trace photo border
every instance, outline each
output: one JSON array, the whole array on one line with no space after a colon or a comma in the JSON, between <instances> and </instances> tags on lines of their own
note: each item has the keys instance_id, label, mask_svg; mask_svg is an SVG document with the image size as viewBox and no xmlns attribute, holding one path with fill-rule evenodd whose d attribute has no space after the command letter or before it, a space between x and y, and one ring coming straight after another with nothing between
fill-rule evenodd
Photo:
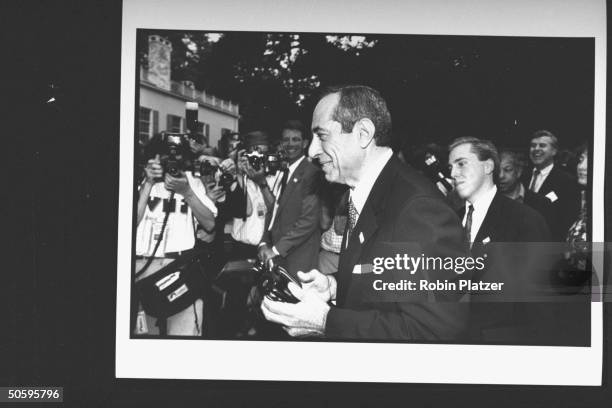
<instances>
[{"instance_id":1,"label":"photo border","mask_svg":"<svg viewBox=\"0 0 612 408\"><path fill-rule=\"evenodd\" d=\"M211 4L205 2L125 0L123 5L121 71L120 166L118 230L116 348L115 375L119 378L143 378L310 381L568 385L601 385L603 357L603 302L592 302L591 307L591 347L509 346L489 345L308 342L130 339L130 304L133 210L134 135L136 74L136 28L220 31L345 32L399 34L564 37L595 37L595 87L593 181L592 220L593 242L604 242L604 213L606 66L606 9L604 1L568 4L554 1L506 2L499 0L473 1L380 2L352 1L350 7L318 0L302 3L295 1L280 3L268 0L254 4L232 0ZM278 370L270 366L269 354L295 356L294 369ZM593 253L593 264L596 270L603 270L603 252ZM239 367L229 360L242 362Z\"/></svg>"}]
</instances>

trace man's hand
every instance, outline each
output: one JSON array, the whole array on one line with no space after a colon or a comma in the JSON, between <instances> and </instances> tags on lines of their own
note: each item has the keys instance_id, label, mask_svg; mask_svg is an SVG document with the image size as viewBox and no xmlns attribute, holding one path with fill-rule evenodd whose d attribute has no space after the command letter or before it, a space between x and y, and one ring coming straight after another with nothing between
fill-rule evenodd
<instances>
[{"instance_id":1,"label":"man's hand","mask_svg":"<svg viewBox=\"0 0 612 408\"><path fill-rule=\"evenodd\" d=\"M181 177L174 177L167 173L165 176L165 188L168 190L173 191L185 197L189 196L193 192L184 173L181 173Z\"/></svg>"},{"instance_id":2,"label":"man's hand","mask_svg":"<svg viewBox=\"0 0 612 408\"><path fill-rule=\"evenodd\" d=\"M335 299L336 293L336 280L332 277L324 274L313 268L311 271L306 273L301 271L297 271L297 276L302 285L302 291L307 292L311 295L319 297L325 303Z\"/></svg>"},{"instance_id":3,"label":"man's hand","mask_svg":"<svg viewBox=\"0 0 612 408\"><path fill-rule=\"evenodd\" d=\"M163 175L163 169L160 163L159 156L160 155L156 155L155 158L149 159L145 168L145 182L146 182L152 185L158 180L162 179Z\"/></svg>"},{"instance_id":4,"label":"man's hand","mask_svg":"<svg viewBox=\"0 0 612 408\"><path fill-rule=\"evenodd\" d=\"M316 293L300 288L293 283L289 283L289 289L295 297L301 300L296 304L273 301L266 297L261 304L261 309L264 315L267 320L282 325L285 331L293 337L310 336L320 336L324 334L326 321L330 307Z\"/></svg>"},{"instance_id":5,"label":"man's hand","mask_svg":"<svg viewBox=\"0 0 612 408\"><path fill-rule=\"evenodd\" d=\"M265 168L262 166L259 170L255 170L250 164L247 159L247 161L245 171L248 177L252 180L257 184L261 186L262 184L267 182L266 177Z\"/></svg>"},{"instance_id":6,"label":"man's hand","mask_svg":"<svg viewBox=\"0 0 612 408\"><path fill-rule=\"evenodd\" d=\"M268 260L277 256L275 252L266 244L262 245L258 248L258 259L265 264Z\"/></svg>"},{"instance_id":7,"label":"man's hand","mask_svg":"<svg viewBox=\"0 0 612 408\"><path fill-rule=\"evenodd\" d=\"M235 162L231 159L230 160L229 158L222 161L219 166L222 171L225 172L233 174L235 177L236 173L236 166Z\"/></svg>"},{"instance_id":8,"label":"man's hand","mask_svg":"<svg viewBox=\"0 0 612 408\"><path fill-rule=\"evenodd\" d=\"M206 185L205 186L207 196L215 203L223 197L224 197L226 193L222 187L217 185L215 182L213 182Z\"/></svg>"}]
</instances>

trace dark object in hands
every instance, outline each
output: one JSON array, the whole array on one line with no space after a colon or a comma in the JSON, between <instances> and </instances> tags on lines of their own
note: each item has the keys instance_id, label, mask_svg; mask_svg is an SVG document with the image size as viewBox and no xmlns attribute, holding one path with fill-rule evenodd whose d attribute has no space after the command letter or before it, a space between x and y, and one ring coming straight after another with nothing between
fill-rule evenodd
<instances>
[{"instance_id":1,"label":"dark object in hands","mask_svg":"<svg viewBox=\"0 0 612 408\"><path fill-rule=\"evenodd\" d=\"M218 185L222 187L226 192L229 192L231 186L235 179L234 175L228 172L222 172L219 179Z\"/></svg>"},{"instance_id":2,"label":"dark object in hands","mask_svg":"<svg viewBox=\"0 0 612 408\"><path fill-rule=\"evenodd\" d=\"M258 152L259 151L255 151L244 155L248 161L250 166L256 171L258 172L261 170L264 163L265 157L263 154Z\"/></svg>"},{"instance_id":3,"label":"dark object in hands","mask_svg":"<svg viewBox=\"0 0 612 408\"><path fill-rule=\"evenodd\" d=\"M272 300L288 303L297 303L300 301L291 292L288 287L289 282L292 282L301 288L300 282L290 275L284 267L279 264L280 257L274 257L276 258L269 259L264 268L261 263L257 266L262 269L262 274L260 284L260 288L264 296L265 296Z\"/></svg>"},{"instance_id":4,"label":"dark object in hands","mask_svg":"<svg viewBox=\"0 0 612 408\"><path fill-rule=\"evenodd\" d=\"M265 159L265 171L267 175L271 175L282 169L283 165L286 161L282 154L280 152L273 154L268 154Z\"/></svg>"},{"instance_id":5,"label":"dark object in hands","mask_svg":"<svg viewBox=\"0 0 612 408\"><path fill-rule=\"evenodd\" d=\"M161 164L165 173L167 173L174 177L180 177L181 171L189 170L192 166L190 161L188 138L187 134L180 133L162 132L162 148L160 153L161 159Z\"/></svg>"},{"instance_id":6,"label":"dark object in hands","mask_svg":"<svg viewBox=\"0 0 612 408\"><path fill-rule=\"evenodd\" d=\"M214 176L218 170L218 166L217 166L213 164L208 161L205 160L201 163L199 171L202 176Z\"/></svg>"}]
</instances>

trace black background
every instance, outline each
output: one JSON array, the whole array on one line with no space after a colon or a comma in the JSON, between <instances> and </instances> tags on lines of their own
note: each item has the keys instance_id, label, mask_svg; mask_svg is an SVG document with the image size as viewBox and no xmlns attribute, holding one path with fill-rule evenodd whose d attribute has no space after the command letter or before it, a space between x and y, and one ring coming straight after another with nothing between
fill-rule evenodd
<instances>
[{"instance_id":1,"label":"black background","mask_svg":"<svg viewBox=\"0 0 612 408\"><path fill-rule=\"evenodd\" d=\"M481 407L598 407L609 406L612 396L609 372L612 335L610 324L605 324L604 387L485 386L469 385L295 383L265 382L116 380L114 376L117 208L118 196L121 21L121 3L117 1L20 1L2 3L1 19L3 32L1 95L3 119L2 162L9 164L2 173L6 181L3 197L5 250L2 276L5 302L0 355L0 386L30 386L55 385L64 387L64 406L117 406L141 404L184 406L188 402L206 406L378 406L389 405ZM284 370L299 370L288 356L270 356L281 376ZM228 354L226 362L235 366L238 376L243 362L235 361ZM606 181L606 203L611 198L609 177ZM608 216L605 234L608 241L612 225ZM324 368L334 370L334 361L327 361ZM606 317L611 315L610 304L605 304ZM444 370L444 361L431 361ZM609 161L611 150L608 146L606 156ZM45 103L53 95L56 102ZM574 362L566 361L569 371Z\"/></svg>"}]
</instances>

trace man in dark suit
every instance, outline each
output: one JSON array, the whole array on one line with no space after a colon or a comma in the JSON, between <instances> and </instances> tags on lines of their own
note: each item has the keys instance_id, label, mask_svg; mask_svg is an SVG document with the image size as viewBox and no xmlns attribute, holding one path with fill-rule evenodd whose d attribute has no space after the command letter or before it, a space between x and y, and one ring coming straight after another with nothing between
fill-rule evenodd
<instances>
[{"instance_id":1,"label":"man in dark suit","mask_svg":"<svg viewBox=\"0 0 612 408\"><path fill-rule=\"evenodd\" d=\"M526 175L525 184L529 190L548 200L550 204L546 218L550 220L552 239L557 242L565 241L569 228L578 215L580 204L580 195L578 185L575 179L554 164L554 159L558 150L558 141L555 135L546 130L539 130L534 133L531 140L529 154L533 167L530 173Z\"/></svg>"},{"instance_id":2,"label":"man in dark suit","mask_svg":"<svg viewBox=\"0 0 612 408\"><path fill-rule=\"evenodd\" d=\"M411 276L408 271L397 270L379 275L371 272L376 258L404 254L415 257L423 256L460 257L465 255L461 228L457 217L433 184L394 157L390 145L391 118L385 102L377 91L363 86L347 86L329 89L320 100L313 113L313 140L309 153L319 161L328 181L346 184L349 188L349 219L343 241L336 277L322 274L316 270L298 274L303 288L291 285L292 291L300 301L296 304L275 302L266 298L261 305L266 319L281 324L291 336L322 335L329 338L352 339L413 340L456 340L465 332L468 303L457 303L459 294L445 294L441 291L395 296L389 292L376 292L372 285L378 276L381 281L394 282ZM454 270L447 271L428 271L430 280L453 281L458 277Z\"/></svg>"},{"instance_id":3,"label":"man in dark suit","mask_svg":"<svg viewBox=\"0 0 612 408\"><path fill-rule=\"evenodd\" d=\"M268 228L258 248L258 256L260 260L265 261L279 255L284 259L285 265L290 273L295 274L299 271L307 271L317 266L320 241L320 225L321 206L318 194L318 186L320 179L320 171L304 156L309 141L304 128L299 121L291 120L284 124L281 135L281 148L284 152L288 162L288 166L274 189L276 200Z\"/></svg>"},{"instance_id":4,"label":"man in dark suit","mask_svg":"<svg viewBox=\"0 0 612 408\"><path fill-rule=\"evenodd\" d=\"M535 326L530 326L529 315L536 305L509 301L518 298L528 299L530 285L542 280L547 270L545 251L536 243L544 243L550 240L549 229L543 217L530 207L507 197L498 190L494 182L499 172L500 162L496 148L491 142L470 137L456 139L449 147L449 165L458 195L465 200L465 206L458 212L470 243L472 256L486 259L485 268L474 275L474 279L489 282L504 282L504 293L486 294L472 294L472 310L470 322L471 333L474 340L528 343L537 340L527 334L531 330L538 329L538 325L545 322L534 322Z\"/></svg>"}]
</instances>

